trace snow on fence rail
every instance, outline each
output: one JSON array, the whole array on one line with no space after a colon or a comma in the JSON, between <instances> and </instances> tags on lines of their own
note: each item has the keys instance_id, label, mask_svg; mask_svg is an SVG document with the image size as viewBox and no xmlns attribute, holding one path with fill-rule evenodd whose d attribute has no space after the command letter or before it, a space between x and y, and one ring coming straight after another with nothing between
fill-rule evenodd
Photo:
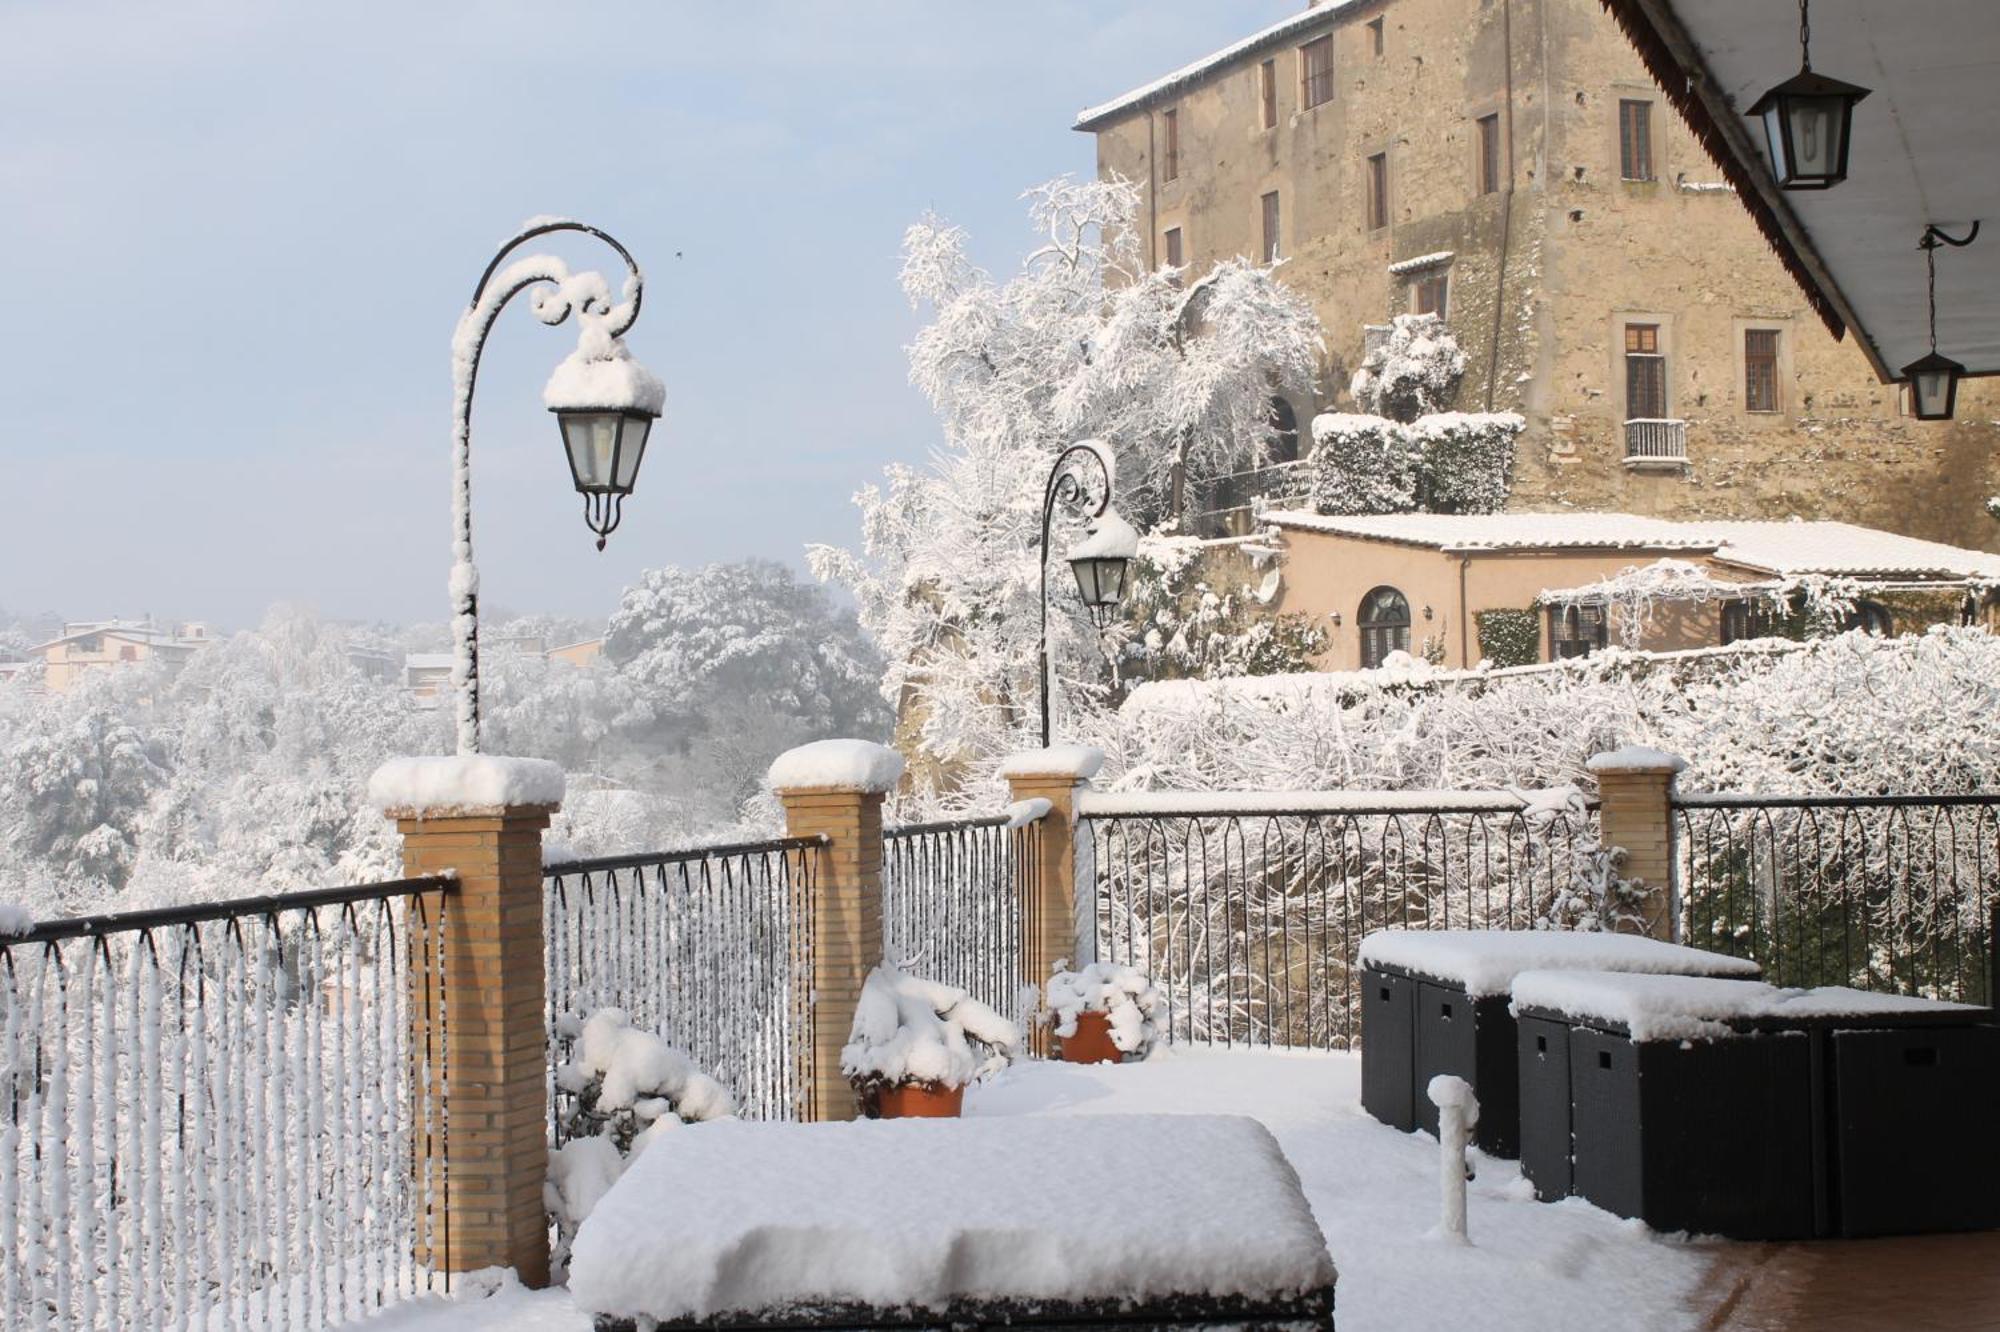
<instances>
[{"instance_id":1,"label":"snow on fence rail","mask_svg":"<svg viewBox=\"0 0 2000 1332\"><path fill-rule=\"evenodd\" d=\"M1082 797L1080 833L1095 866L1098 957L1146 970L1169 996L1169 1040L1336 1049L1350 1047L1359 1031L1358 948L1363 936L1378 928L1522 928L1594 924L1615 887L1615 857L1602 846L1594 804L1569 787L1540 792L1227 793L1093 794Z\"/></svg>"},{"instance_id":2,"label":"snow on fence rail","mask_svg":"<svg viewBox=\"0 0 2000 1332\"><path fill-rule=\"evenodd\" d=\"M807 987L794 981L810 975L809 939L802 922L820 840L788 838L664 853L563 862L545 867L546 1002L552 1068L569 1060L569 1022L603 1006L624 1009L634 1026L660 1034L729 1088L742 1116L763 1119L794 1119L803 1091L812 1004ZM548 1109L555 1142L563 1141L565 1117L552 1083Z\"/></svg>"},{"instance_id":3,"label":"snow on fence rail","mask_svg":"<svg viewBox=\"0 0 2000 1332\"><path fill-rule=\"evenodd\" d=\"M883 901L885 952L927 977L959 987L987 1005L1018 1020L1026 1018L1020 996L1024 984L1042 979L1023 976L1023 902L1034 885L1021 877L1036 874L1036 854L1045 807L986 817L892 827L884 830Z\"/></svg>"},{"instance_id":4,"label":"snow on fence rail","mask_svg":"<svg viewBox=\"0 0 2000 1332\"><path fill-rule=\"evenodd\" d=\"M1685 942L1754 959L1763 966L1767 981L1794 986L1836 985L1975 1003L1993 1002L1989 968L1993 907L2000 899L2000 795L1771 796L1688 794L1673 801L1673 834Z\"/></svg>"},{"instance_id":5,"label":"snow on fence rail","mask_svg":"<svg viewBox=\"0 0 2000 1332\"><path fill-rule=\"evenodd\" d=\"M182 908L50 921L0 941L0 1326L8 1329L327 1328L431 1288L432 1277L411 1243L420 1230L435 1254L449 1254L447 1187L432 1150L446 1130L446 1073L409 1048L444 998L438 943L451 894L449 879L424 878Z\"/></svg>"}]
</instances>

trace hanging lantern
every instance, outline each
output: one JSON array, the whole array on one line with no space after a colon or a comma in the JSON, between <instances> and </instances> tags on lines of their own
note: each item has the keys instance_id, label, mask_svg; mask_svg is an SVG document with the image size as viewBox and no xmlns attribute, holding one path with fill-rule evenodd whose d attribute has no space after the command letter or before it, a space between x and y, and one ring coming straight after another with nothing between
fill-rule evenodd
<instances>
[{"instance_id":1,"label":"hanging lantern","mask_svg":"<svg viewBox=\"0 0 2000 1332\"><path fill-rule=\"evenodd\" d=\"M1854 105L1870 94L1870 90L1813 72L1810 62L1807 0L1801 0L1800 35L1803 65L1799 74L1768 90L1748 112L1763 122L1772 169L1781 187L1788 190L1822 190L1839 183L1847 176Z\"/></svg>"},{"instance_id":2,"label":"hanging lantern","mask_svg":"<svg viewBox=\"0 0 2000 1332\"><path fill-rule=\"evenodd\" d=\"M1964 239L1953 238L1933 224L1928 224L1919 245L1926 257L1930 350L1928 354L1903 367L1901 373L1909 388L1912 415L1919 420L1940 421L1953 419L1955 409L1955 398L1959 380L1967 373L1964 365L1939 353L1937 346L1937 322L1935 256L1940 243L1963 248L1978 236L1979 224L1975 221Z\"/></svg>"},{"instance_id":3,"label":"hanging lantern","mask_svg":"<svg viewBox=\"0 0 2000 1332\"><path fill-rule=\"evenodd\" d=\"M1067 558L1076 580L1082 601L1089 609L1094 622L1102 625L1112 610L1125 596L1130 562L1137 556L1138 535L1135 529L1112 508L1108 508L1089 528L1084 539L1069 551Z\"/></svg>"},{"instance_id":4,"label":"hanging lantern","mask_svg":"<svg viewBox=\"0 0 2000 1332\"><path fill-rule=\"evenodd\" d=\"M544 402L557 417L576 490L584 496L586 524L597 536L600 551L622 517L622 500L633 492L653 423L664 407L664 389L659 380L629 356L620 342L613 342L611 356L585 357L580 350L560 364L544 390Z\"/></svg>"}]
</instances>

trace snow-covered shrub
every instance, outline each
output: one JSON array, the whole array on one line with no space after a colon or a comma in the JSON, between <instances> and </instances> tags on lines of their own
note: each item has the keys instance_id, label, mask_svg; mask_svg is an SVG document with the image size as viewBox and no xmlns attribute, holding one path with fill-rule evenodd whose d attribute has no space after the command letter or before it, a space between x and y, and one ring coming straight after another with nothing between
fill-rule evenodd
<instances>
[{"instance_id":1,"label":"snow-covered shrub","mask_svg":"<svg viewBox=\"0 0 2000 1332\"><path fill-rule=\"evenodd\" d=\"M1107 1014L1110 1039L1122 1053L1143 1057L1150 1051L1166 1017L1166 996L1144 972L1124 964L1093 962L1074 972L1059 962L1047 985L1046 1008L1054 1020L1054 1032L1060 1038L1075 1036L1079 1016L1089 1011Z\"/></svg>"},{"instance_id":2,"label":"snow-covered shrub","mask_svg":"<svg viewBox=\"0 0 2000 1332\"><path fill-rule=\"evenodd\" d=\"M1315 448L1310 460L1311 501L1317 511L1333 515L1403 512L1490 513L1503 508L1510 489L1514 442L1525 423L1516 413L1446 413L1425 415L1407 424L1372 415L1322 414L1313 421Z\"/></svg>"},{"instance_id":3,"label":"snow-covered shrub","mask_svg":"<svg viewBox=\"0 0 2000 1332\"><path fill-rule=\"evenodd\" d=\"M1425 415L1451 409L1468 360L1441 318L1434 314L1405 314L1396 316L1386 336L1366 353L1350 384L1350 391L1361 411L1407 424Z\"/></svg>"},{"instance_id":4,"label":"snow-covered shrub","mask_svg":"<svg viewBox=\"0 0 2000 1332\"><path fill-rule=\"evenodd\" d=\"M1536 664L1541 658L1541 615L1536 609L1490 609L1474 613L1479 649L1484 660L1495 669Z\"/></svg>"},{"instance_id":5,"label":"snow-covered shrub","mask_svg":"<svg viewBox=\"0 0 2000 1332\"><path fill-rule=\"evenodd\" d=\"M1316 512L1339 515L1406 512L1416 507L1416 461L1407 432L1396 422L1375 415L1324 413L1314 418L1311 426L1315 448L1310 460L1310 500Z\"/></svg>"},{"instance_id":6,"label":"snow-covered shrub","mask_svg":"<svg viewBox=\"0 0 2000 1332\"><path fill-rule=\"evenodd\" d=\"M890 964L877 966L865 982L848 1044L843 1048L842 1069L867 1104L882 1088L908 1084L947 1087L963 1086L1010 1062L1022 1047L1022 1034L1015 1024L959 988L917 976Z\"/></svg>"},{"instance_id":7,"label":"snow-covered shrub","mask_svg":"<svg viewBox=\"0 0 2000 1332\"><path fill-rule=\"evenodd\" d=\"M1496 513L1504 507L1510 488L1515 439L1526 423L1515 413L1471 413L1449 412L1422 416L1407 427L1418 462L1417 507L1426 512L1476 514Z\"/></svg>"},{"instance_id":8,"label":"snow-covered shrub","mask_svg":"<svg viewBox=\"0 0 2000 1332\"><path fill-rule=\"evenodd\" d=\"M1129 591L1115 622L1105 630L1106 651L1116 656L1121 679L1210 678L1305 671L1328 644L1327 633L1301 613L1275 614L1268 608L1279 588L1276 569L1255 569L1236 543L1208 541L1190 537L1154 535L1143 538L1129 577Z\"/></svg>"}]
</instances>

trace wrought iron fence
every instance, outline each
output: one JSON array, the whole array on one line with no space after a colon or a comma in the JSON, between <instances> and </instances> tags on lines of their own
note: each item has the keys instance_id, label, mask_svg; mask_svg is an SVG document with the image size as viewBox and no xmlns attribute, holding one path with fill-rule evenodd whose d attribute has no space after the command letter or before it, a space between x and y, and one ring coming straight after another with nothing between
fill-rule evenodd
<instances>
[{"instance_id":1,"label":"wrought iron fence","mask_svg":"<svg viewBox=\"0 0 2000 1332\"><path fill-rule=\"evenodd\" d=\"M1018 1020L1027 1016L1022 987L1039 979L1024 976L1022 901L1033 899L1040 830L1039 820L1019 824L1004 815L897 827L884 830L883 908L885 954L913 965L924 976L965 989L971 996Z\"/></svg>"},{"instance_id":2,"label":"wrought iron fence","mask_svg":"<svg viewBox=\"0 0 2000 1332\"><path fill-rule=\"evenodd\" d=\"M1762 964L1768 980L1785 985L1835 984L1984 1004L1991 1000L1987 964L1994 904L2000 901L2000 796L1767 797L1687 794L1674 800L1673 826L1683 937L1689 944L1751 958Z\"/></svg>"},{"instance_id":3,"label":"wrought iron fence","mask_svg":"<svg viewBox=\"0 0 2000 1332\"><path fill-rule=\"evenodd\" d=\"M441 1006L445 982L439 945L450 883L433 877L157 911L51 921L0 942L0 1326L8 1329L321 1328L335 1326L432 1287L427 1257L449 1259L448 1182L438 1164L448 1124L448 1070L426 1050L411 1050Z\"/></svg>"},{"instance_id":4,"label":"wrought iron fence","mask_svg":"<svg viewBox=\"0 0 2000 1332\"><path fill-rule=\"evenodd\" d=\"M1168 995L1170 1040L1344 1050L1359 1032L1358 947L1365 934L1380 928L1523 928L1590 924L1616 878L1612 858L1600 844L1595 806L1579 798L1528 801L1504 792L1288 796L1085 796L1081 833L1095 865L1097 956L1145 969Z\"/></svg>"},{"instance_id":5,"label":"wrought iron fence","mask_svg":"<svg viewBox=\"0 0 2000 1332\"><path fill-rule=\"evenodd\" d=\"M797 980L810 975L809 933L801 928L819 840L792 838L657 854L573 861L547 867L545 881L546 998L552 1068L569 1057L568 1021L605 1007L621 1008L639 1028L657 1032L730 1089L741 1115L762 1119L795 1118L805 1087L803 1064L810 1032L811 995ZM564 1140L562 1094L551 1085L548 1113L556 1142Z\"/></svg>"}]
</instances>

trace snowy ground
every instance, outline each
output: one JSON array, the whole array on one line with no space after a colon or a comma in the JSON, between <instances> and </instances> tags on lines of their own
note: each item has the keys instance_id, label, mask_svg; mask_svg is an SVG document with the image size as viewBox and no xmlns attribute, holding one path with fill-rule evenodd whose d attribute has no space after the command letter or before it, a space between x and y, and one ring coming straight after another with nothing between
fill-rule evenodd
<instances>
[{"instance_id":1,"label":"snowy ground","mask_svg":"<svg viewBox=\"0 0 2000 1332\"><path fill-rule=\"evenodd\" d=\"M1711 1255L1702 1247L1662 1237L1575 1200L1552 1205L1535 1203L1515 1164L1480 1158L1470 1204L1471 1247L1462 1248L1427 1237L1439 1212L1435 1140L1395 1132L1365 1117L1358 1106L1359 1062L1354 1056L1170 1050L1141 1065L1088 1067L1043 1062L1018 1066L969 1094L966 1114L1251 1113L1271 1128L1298 1171L1339 1270L1337 1322L1344 1331L1450 1327L1555 1332L1565 1329L1680 1329L1695 1325L1692 1301ZM528 1293L508 1284L482 1299L465 1290L457 1298L406 1306L365 1325L375 1332L588 1332L589 1322L560 1291ZM1134 1160L1129 1173L1134 1195L1144 1202L1148 1162Z\"/></svg>"}]
</instances>

